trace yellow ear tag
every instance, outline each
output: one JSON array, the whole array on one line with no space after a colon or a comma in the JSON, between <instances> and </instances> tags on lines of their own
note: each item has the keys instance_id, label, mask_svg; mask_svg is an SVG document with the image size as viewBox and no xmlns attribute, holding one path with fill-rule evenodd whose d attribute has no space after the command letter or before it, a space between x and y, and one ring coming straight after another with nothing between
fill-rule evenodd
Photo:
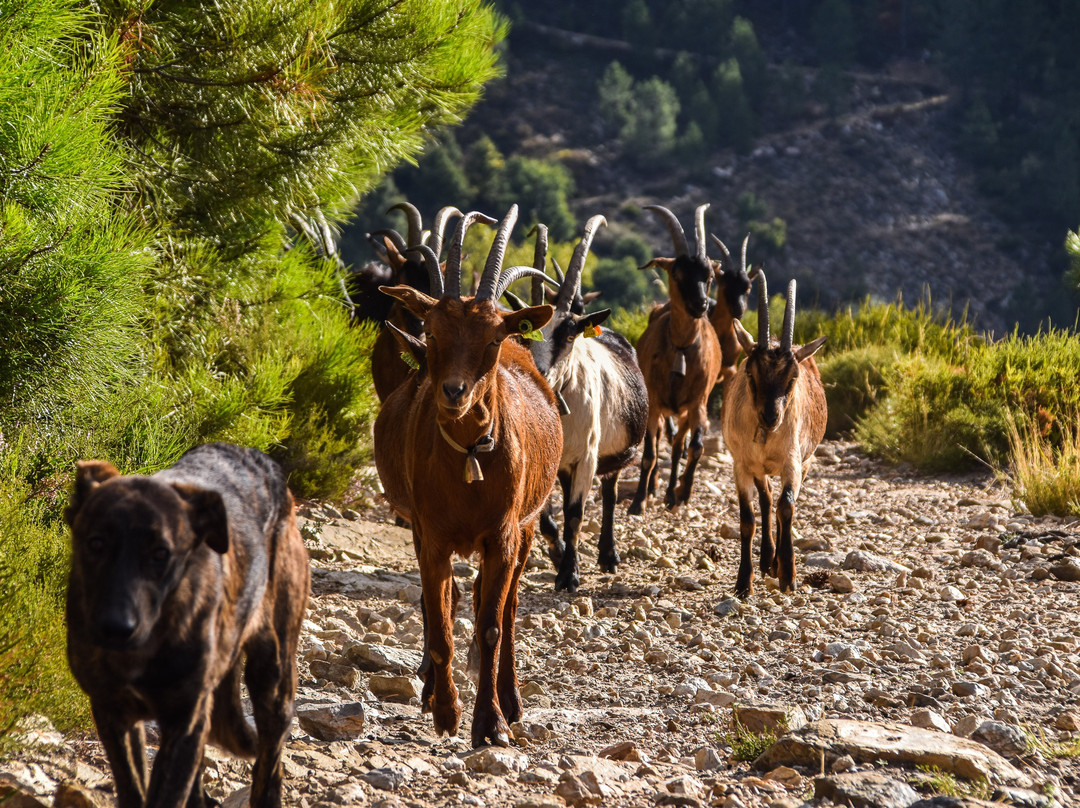
<instances>
[{"instance_id":1,"label":"yellow ear tag","mask_svg":"<svg viewBox=\"0 0 1080 808\"><path fill-rule=\"evenodd\" d=\"M400 356L406 365L415 370L419 370L420 366L418 362L412 354L407 351L402 351Z\"/></svg>"},{"instance_id":2,"label":"yellow ear tag","mask_svg":"<svg viewBox=\"0 0 1080 808\"><path fill-rule=\"evenodd\" d=\"M538 329L534 329L531 321L527 319L522 319L519 324L519 331L523 338L536 341L544 341L542 334Z\"/></svg>"},{"instance_id":3,"label":"yellow ear tag","mask_svg":"<svg viewBox=\"0 0 1080 808\"><path fill-rule=\"evenodd\" d=\"M586 338L591 338L599 336L601 333L601 327L594 325L590 325L584 330L583 335Z\"/></svg>"}]
</instances>

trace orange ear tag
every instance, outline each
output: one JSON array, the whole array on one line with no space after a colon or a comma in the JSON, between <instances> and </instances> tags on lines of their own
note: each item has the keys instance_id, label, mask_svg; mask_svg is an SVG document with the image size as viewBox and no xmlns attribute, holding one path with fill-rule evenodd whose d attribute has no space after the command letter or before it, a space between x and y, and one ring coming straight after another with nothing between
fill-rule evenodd
<instances>
[{"instance_id":1,"label":"orange ear tag","mask_svg":"<svg viewBox=\"0 0 1080 808\"><path fill-rule=\"evenodd\" d=\"M590 325L583 331L583 336L587 338L598 337L601 333L601 328L596 325Z\"/></svg>"}]
</instances>

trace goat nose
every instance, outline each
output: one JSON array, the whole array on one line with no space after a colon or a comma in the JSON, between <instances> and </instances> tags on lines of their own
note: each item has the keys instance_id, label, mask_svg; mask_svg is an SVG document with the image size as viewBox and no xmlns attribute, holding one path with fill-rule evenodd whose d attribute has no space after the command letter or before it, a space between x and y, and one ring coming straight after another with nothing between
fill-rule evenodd
<instances>
[{"instance_id":1,"label":"goat nose","mask_svg":"<svg viewBox=\"0 0 1080 808\"><path fill-rule=\"evenodd\" d=\"M456 402L465 394L466 386L464 382L445 382L442 386L443 392L446 398L451 402Z\"/></svg>"}]
</instances>

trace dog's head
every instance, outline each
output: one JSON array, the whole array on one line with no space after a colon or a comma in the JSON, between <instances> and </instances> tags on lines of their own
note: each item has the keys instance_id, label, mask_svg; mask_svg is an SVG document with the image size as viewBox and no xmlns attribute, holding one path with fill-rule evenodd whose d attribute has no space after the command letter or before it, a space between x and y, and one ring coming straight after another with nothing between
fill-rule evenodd
<instances>
[{"instance_id":1,"label":"dog's head","mask_svg":"<svg viewBox=\"0 0 1080 808\"><path fill-rule=\"evenodd\" d=\"M72 534L72 595L78 600L68 606L81 610L80 621L92 643L112 650L136 650L147 642L169 595L180 585L192 554L201 550L203 545L223 555L229 548L227 513L219 493L183 484L169 484L145 476L123 476L109 463L98 461L79 462L73 493L64 515Z\"/></svg>"}]
</instances>

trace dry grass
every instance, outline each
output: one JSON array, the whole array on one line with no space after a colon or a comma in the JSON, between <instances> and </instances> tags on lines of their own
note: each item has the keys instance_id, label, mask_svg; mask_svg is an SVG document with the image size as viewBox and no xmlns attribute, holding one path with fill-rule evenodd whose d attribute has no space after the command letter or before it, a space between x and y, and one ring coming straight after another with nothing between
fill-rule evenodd
<instances>
[{"instance_id":1,"label":"dry grass","mask_svg":"<svg viewBox=\"0 0 1080 808\"><path fill-rule=\"evenodd\" d=\"M1080 415L1074 414L1062 423L1053 424L1044 413L1037 413L1033 416L1010 416L1008 420L1011 474L1015 499L1023 503L1031 513L1037 516L1050 514L1080 516ZM1056 426L1059 439L1055 442L1050 439L1051 428Z\"/></svg>"}]
</instances>

